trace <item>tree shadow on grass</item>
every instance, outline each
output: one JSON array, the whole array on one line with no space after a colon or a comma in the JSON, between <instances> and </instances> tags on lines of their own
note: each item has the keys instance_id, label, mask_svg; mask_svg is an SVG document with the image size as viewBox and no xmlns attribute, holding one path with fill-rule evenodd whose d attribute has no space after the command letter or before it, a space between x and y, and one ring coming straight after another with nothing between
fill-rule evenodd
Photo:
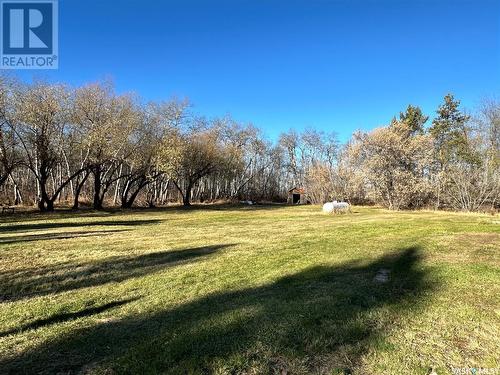
<instances>
[{"instance_id":1,"label":"tree shadow on grass","mask_svg":"<svg viewBox=\"0 0 500 375\"><path fill-rule=\"evenodd\" d=\"M123 232L126 230L103 230L101 231L75 231L59 233L48 233L36 234L24 235L12 236L4 237L0 238L0 244L13 244L27 242L47 240L71 239L76 238L86 237L105 236L110 235L116 233Z\"/></svg>"},{"instance_id":2,"label":"tree shadow on grass","mask_svg":"<svg viewBox=\"0 0 500 375\"><path fill-rule=\"evenodd\" d=\"M407 248L369 263L351 262L343 265L314 267L280 279L268 285L211 295L170 310L135 316L119 321L82 329L0 363L7 373L76 373L84 369L99 369L113 373L240 373L331 373L335 371L349 373L357 368L364 354L371 350L386 350L385 336L391 329L395 319L417 305L432 291L433 283L419 263L420 256L418 248ZM391 270L388 283L376 283L373 278L382 269Z\"/></svg>"},{"instance_id":3,"label":"tree shadow on grass","mask_svg":"<svg viewBox=\"0 0 500 375\"><path fill-rule=\"evenodd\" d=\"M105 284L111 282L118 282L152 273L160 270L189 262L193 262L233 245L229 244L217 245L171 251L164 251L135 256L114 256L97 262L77 263L63 263L47 267L38 267L12 271L0 272L0 300L9 301L61 292Z\"/></svg>"},{"instance_id":4,"label":"tree shadow on grass","mask_svg":"<svg viewBox=\"0 0 500 375\"><path fill-rule=\"evenodd\" d=\"M7 215L0 215L0 231L2 231L2 224L17 223L25 221L46 220L63 219L67 217L76 218L82 217L85 218L105 218L125 216L132 214L138 214L161 213L170 212L181 213L200 210L211 211L237 211L268 210L282 208L292 208L297 206L281 203L265 203L252 205L248 205L236 203L226 203L198 204L196 203L187 207L180 205L173 205L153 207L136 207L124 209L116 207L109 207L104 210L97 211L92 209L82 208L78 210L72 210L68 208L61 208L49 213L45 212L31 211L17 211L13 214ZM48 226L54 223L47 223ZM98 224L88 224L91 225L100 225ZM58 225L64 225L63 222ZM105 225L106 221L101 225Z\"/></svg>"},{"instance_id":5,"label":"tree shadow on grass","mask_svg":"<svg viewBox=\"0 0 500 375\"><path fill-rule=\"evenodd\" d=\"M83 222L79 221L73 222L62 222L58 221L52 222L23 223L19 224L18 223L10 225L9 224L0 226L0 233L8 233L22 231L29 231L51 229L60 229L80 227L99 226L136 226L156 224L161 222L161 220L152 219L150 220L104 220Z\"/></svg>"},{"instance_id":6,"label":"tree shadow on grass","mask_svg":"<svg viewBox=\"0 0 500 375\"><path fill-rule=\"evenodd\" d=\"M269 210L283 208L290 208L294 205L288 205L285 203L259 204L255 204L251 205L234 203L223 203L219 204L194 204L188 207L182 206L169 206L157 209L162 210L167 210L190 211L195 210L218 211L242 211Z\"/></svg>"},{"instance_id":7,"label":"tree shadow on grass","mask_svg":"<svg viewBox=\"0 0 500 375\"><path fill-rule=\"evenodd\" d=\"M68 321L91 316L97 314L98 314L113 308L122 306L131 302L138 300L140 298L136 297L123 300L115 301L98 306L90 307L76 312L56 314L44 319L39 319L27 324L6 331L0 332L0 337L8 336L8 335L20 333L27 330L35 329L54 324Z\"/></svg>"}]
</instances>

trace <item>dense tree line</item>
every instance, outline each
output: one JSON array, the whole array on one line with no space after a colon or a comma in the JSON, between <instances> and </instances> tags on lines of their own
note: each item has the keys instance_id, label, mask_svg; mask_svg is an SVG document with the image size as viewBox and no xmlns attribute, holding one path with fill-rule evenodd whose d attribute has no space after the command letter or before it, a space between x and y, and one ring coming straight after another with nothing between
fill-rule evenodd
<instances>
[{"instance_id":1,"label":"dense tree line","mask_svg":"<svg viewBox=\"0 0 500 375\"><path fill-rule=\"evenodd\" d=\"M3 204L37 205L41 211L52 211L56 205L78 208L83 203L97 209L117 205L127 208L137 205L155 206L175 202L212 202L218 200L285 201L290 187L304 187L312 204L332 199L347 200L353 203L377 203L393 209L410 209L428 207L472 211L498 207L500 192L500 102L486 102L476 115L471 116L460 110L460 102L451 95L446 95L431 124L419 108L411 105L387 125L368 132L356 132L347 144L340 144L335 135L309 129L300 133L292 131L282 134L277 142L269 142L256 127L240 124L228 117L209 119L195 115L187 101L175 100L145 103L133 95L118 95L110 83L100 82L74 88L63 85L38 82L27 84L10 77L0 77L0 198Z\"/></svg>"}]
</instances>

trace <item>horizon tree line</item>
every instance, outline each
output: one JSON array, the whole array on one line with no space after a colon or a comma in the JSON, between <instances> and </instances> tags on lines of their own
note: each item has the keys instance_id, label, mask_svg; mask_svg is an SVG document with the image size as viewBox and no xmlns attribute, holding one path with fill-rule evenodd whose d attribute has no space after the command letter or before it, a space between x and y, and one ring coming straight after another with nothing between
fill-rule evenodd
<instances>
[{"instance_id":1,"label":"horizon tree line","mask_svg":"<svg viewBox=\"0 0 500 375\"><path fill-rule=\"evenodd\" d=\"M266 139L261 130L250 124L238 123L228 116L210 119L194 113L188 101L175 99L145 103L135 94L117 94L110 82L96 82L79 87L43 82L25 83L11 76L0 76L0 202L9 205L35 205L42 211L53 211L56 205L78 209L83 203L99 210L107 206L131 207L138 205L153 207L177 201L188 207L193 202L213 202L220 200L286 201L288 190L294 187L305 187L310 203L320 203L335 199L358 204L379 204L394 210L425 208L471 211L498 209L500 194L500 101L485 101L473 116L460 109L460 102L450 94L445 96L431 124L418 106L410 105L386 125L367 132L355 132L347 143L341 144L334 133L327 133L310 128L300 132L291 130L282 134L275 143Z\"/></svg>"}]
</instances>

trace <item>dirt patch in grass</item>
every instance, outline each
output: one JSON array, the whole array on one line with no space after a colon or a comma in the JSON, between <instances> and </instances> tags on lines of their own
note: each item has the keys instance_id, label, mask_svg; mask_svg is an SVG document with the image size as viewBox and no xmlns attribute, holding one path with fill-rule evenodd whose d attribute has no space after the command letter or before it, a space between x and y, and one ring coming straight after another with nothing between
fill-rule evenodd
<instances>
[{"instance_id":1,"label":"dirt patch in grass","mask_svg":"<svg viewBox=\"0 0 500 375\"><path fill-rule=\"evenodd\" d=\"M500 233L477 233L470 232L450 235L440 235L432 240L435 244L436 251L429 255L429 260L434 260L455 263L476 264L481 263L488 264L492 266L498 266L500 259Z\"/></svg>"},{"instance_id":2,"label":"dirt patch in grass","mask_svg":"<svg viewBox=\"0 0 500 375\"><path fill-rule=\"evenodd\" d=\"M500 233L466 233L460 234L455 236L455 240L462 243L471 244L475 246L480 245L491 245L500 246Z\"/></svg>"}]
</instances>

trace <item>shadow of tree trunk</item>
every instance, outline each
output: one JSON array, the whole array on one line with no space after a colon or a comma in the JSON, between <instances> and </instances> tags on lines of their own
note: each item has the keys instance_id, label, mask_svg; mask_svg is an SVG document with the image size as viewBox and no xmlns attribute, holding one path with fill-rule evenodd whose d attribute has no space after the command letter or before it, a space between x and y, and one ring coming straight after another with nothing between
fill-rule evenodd
<instances>
[{"instance_id":1,"label":"shadow of tree trunk","mask_svg":"<svg viewBox=\"0 0 500 375\"><path fill-rule=\"evenodd\" d=\"M258 373L331 373L337 371L349 373L359 365L364 354L378 345L390 329L394 318L422 302L433 289L433 283L420 264L419 248L406 248L367 264L352 262L338 266L313 267L264 286L210 295L176 308L145 315L132 316L120 321L97 325L89 329L82 329L12 358L1 361L0 366L7 373L76 373L82 369L97 368L114 373L212 373L218 371L237 374L252 370ZM389 270L390 276L386 283L375 282L374 278L380 269Z\"/></svg>"}]
</instances>

